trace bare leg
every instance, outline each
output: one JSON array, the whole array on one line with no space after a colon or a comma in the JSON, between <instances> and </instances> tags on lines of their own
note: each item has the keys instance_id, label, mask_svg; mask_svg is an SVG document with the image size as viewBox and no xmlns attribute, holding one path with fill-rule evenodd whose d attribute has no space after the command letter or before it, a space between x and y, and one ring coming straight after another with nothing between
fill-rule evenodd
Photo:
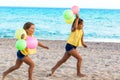
<instances>
[{"instance_id":1,"label":"bare leg","mask_svg":"<svg viewBox=\"0 0 120 80\"><path fill-rule=\"evenodd\" d=\"M3 75L2 80L4 80L4 79L8 74L17 69L22 65L23 61L22 61L18 59L16 60L16 64L8 69L7 71L3 72Z\"/></svg>"},{"instance_id":2,"label":"bare leg","mask_svg":"<svg viewBox=\"0 0 120 80\"><path fill-rule=\"evenodd\" d=\"M27 65L28 63L29 67L28 71L29 75L28 74L29 78L28 80L32 80L32 74L34 66L34 63L29 56L25 56L27 57L23 58L23 60Z\"/></svg>"},{"instance_id":3,"label":"bare leg","mask_svg":"<svg viewBox=\"0 0 120 80\"><path fill-rule=\"evenodd\" d=\"M86 76L80 72L82 71L80 70L81 68L82 58L78 52L76 51L78 50L73 50L69 51L70 54L77 59L77 76L82 77Z\"/></svg>"},{"instance_id":4,"label":"bare leg","mask_svg":"<svg viewBox=\"0 0 120 80\"><path fill-rule=\"evenodd\" d=\"M63 55L62 59L60 59L57 63L52 69L51 72L52 70L51 76L52 76L57 68L65 62L66 62L66 61L71 55L69 53L65 52L64 57Z\"/></svg>"}]
</instances>

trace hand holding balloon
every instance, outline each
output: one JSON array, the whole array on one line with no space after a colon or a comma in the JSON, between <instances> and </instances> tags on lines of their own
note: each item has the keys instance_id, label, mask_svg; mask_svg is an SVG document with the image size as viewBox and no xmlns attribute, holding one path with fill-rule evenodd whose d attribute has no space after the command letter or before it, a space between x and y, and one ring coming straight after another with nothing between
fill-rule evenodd
<instances>
[{"instance_id":1,"label":"hand holding balloon","mask_svg":"<svg viewBox=\"0 0 120 80\"><path fill-rule=\"evenodd\" d=\"M80 15L76 14L76 18L79 18L79 16Z\"/></svg>"},{"instance_id":2,"label":"hand holding balloon","mask_svg":"<svg viewBox=\"0 0 120 80\"><path fill-rule=\"evenodd\" d=\"M25 35L26 34L22 34L21 37L21 39L24 39Z\"/></svg>"}]
</instances>

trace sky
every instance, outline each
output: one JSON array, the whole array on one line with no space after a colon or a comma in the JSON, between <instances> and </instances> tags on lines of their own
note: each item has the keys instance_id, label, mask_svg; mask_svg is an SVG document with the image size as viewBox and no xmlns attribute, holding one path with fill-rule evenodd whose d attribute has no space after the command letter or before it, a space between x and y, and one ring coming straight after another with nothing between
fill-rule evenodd
<instances>
[{"instance_id":1,"label":"sky","mask_svg":"<svg viewBox=\"0 0 120 80\"><path fill-rule=\"evenodd\" d=\"M94 8L109 9L120 9L120 5L119 0L0 0L0 6L9 6L24 7L60 7L67 8L65 7L69 8L73 6L74 5L76 5L80 7L81 8Z\"/></svg>"}]
</instances>

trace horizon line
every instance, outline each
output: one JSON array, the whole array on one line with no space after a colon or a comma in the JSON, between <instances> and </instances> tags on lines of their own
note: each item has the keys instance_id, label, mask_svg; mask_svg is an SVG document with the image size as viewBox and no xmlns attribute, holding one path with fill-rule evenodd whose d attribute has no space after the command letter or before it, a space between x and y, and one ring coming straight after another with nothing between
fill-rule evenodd
<instances>
[{"instance_id":1,"label":"horizon line","mask_svg":"<svg viewBox=\"0 0 120 80\"><path fill-rule=\"evenodd\" d=\"M41 6L0 6L1 7L12 7L25 8L71 8L69 7L51 7L47 6L49 7ZM103 9L116 10L120 10L119 8L89 8L85 7L80 9Z\"/></svg>"}]
</instances>

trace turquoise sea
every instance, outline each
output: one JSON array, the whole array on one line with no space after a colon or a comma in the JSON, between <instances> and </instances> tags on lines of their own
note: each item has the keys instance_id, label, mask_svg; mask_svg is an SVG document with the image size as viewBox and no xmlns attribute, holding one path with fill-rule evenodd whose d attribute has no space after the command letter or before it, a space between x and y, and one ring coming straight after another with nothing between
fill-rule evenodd
<instances>
[{"instance_id":1,"label":"turquoise sea","mask_svg":"<svg viewBox=\"0 0 120 80\"><path fill-rule=\"evenodd\" d=\"M21 28L23 27L24 23L29 21L34 23L36 28L35 31L35 36L40 39L49 40L66 40L70 34L71 24L66 24L63 18L63 11L70 8L45 8L21 7L0 7L0 38L15 38L14 34L15 34L16 29ZM85 9L81 8L79 13L81 18L84 20L84 30L85 34L84 39L87 41L94 41L111 42L120 42L120 9Z\"/></svg>"}]
</instances>

